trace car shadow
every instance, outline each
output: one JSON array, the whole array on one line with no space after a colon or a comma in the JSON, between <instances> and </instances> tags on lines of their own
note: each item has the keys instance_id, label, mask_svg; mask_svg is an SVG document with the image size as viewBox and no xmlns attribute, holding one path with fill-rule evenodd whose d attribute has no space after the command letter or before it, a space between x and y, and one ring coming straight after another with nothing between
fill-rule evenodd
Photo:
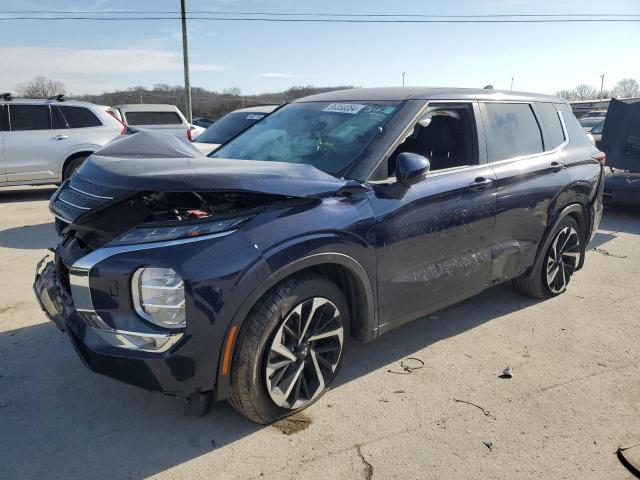
<instances>
[{"instance_id":1,"label":"car shadow","mask_svg":"<svg viewBox=\"0 0 640 480\"><path fill-rule=\"evenodd\" d=\"M54 246L57 242L57 238L53 222L34 225L27 225L8 229L0 231L0 247L16 249L43 249Z\"/></svg>"},{"instance_id":2,"label":"car shadow","mask_svg":"<svg viewBox=\"0 0 640 480\"><path fill-rule=\"evenodd\" d=\"M49 322L0 333L0 436L8 440L0 451L0 470L4 470L6 478L133 478L145 478L237 441L265 427L253 423L234 411L227 403L215 403L210 414L200 418L184 417L178 400L147 392L89 372L80 362L66 337ZM493 319L536 303L531 299L517 295L505 286L493 288L469 300L420 320L405 325L368 344L351 343L347 352L347 359L335 385L336 389L373 371L398 362L433 344L467 331Z\"/></svg>"},{"instance_id":3,"label":"car shadow","mask_svg":"<svg viewBox=\"0 0 640 480\"><path fill-rule=\"evenodd\" d=\"M0 190L0 203L6 203L29 202L43 200L48 200L58 188L54 186L47 186L45 187L36 187L20 188L20 189L9 187L5 188L1 186Z\"/></svg>"}]
</instances>

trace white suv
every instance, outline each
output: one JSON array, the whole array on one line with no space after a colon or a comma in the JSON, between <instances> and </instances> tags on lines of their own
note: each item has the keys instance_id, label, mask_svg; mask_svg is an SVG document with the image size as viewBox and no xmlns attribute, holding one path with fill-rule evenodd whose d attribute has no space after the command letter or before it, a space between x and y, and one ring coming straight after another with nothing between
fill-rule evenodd
<instances>
[{"instance_id":1,"label":"white suv","mask_svg":"<svg viewBox=\"0 0 640 480\"><path fill-rule=\"evenodd\" d=\"M111 140L124 132L125 126L107 112L109 107L78 101L66 101L61 95L48 100L13 99L10 94L0 95L0 186L46 184L59 183L72 175L86 157L99 149Z\"/></svg>"}]
</instances>

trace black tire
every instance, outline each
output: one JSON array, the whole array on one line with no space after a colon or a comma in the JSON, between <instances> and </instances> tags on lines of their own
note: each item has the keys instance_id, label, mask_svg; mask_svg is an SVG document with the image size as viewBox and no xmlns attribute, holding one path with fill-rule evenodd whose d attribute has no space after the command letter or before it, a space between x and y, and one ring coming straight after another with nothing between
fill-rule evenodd
<instances>
[{"instance_id":1,"label":"black tire","mask_svg":"<svg viewBox=\"0 0 640 480\"><path fill-rule=\"evenodd\" d=\"M323 276L313 273L305 273L283 280L259 300L243 323L235 345L231 367L229 403L241 414L260 424L268 424L304 409L319 399L326 391L339 372L344 356L344 348L348 335L350 322L348 305L344 296L336 285ZM327 324L334 322L332 328L341 323L343 332L342 339L334 336L320 340L305 340L306 352L301 352L302 347L293 347L286 352L296 354L295 362L282 357L283 363L290 362L281 370L266 370L274 364L273 355L279 355L273 346L278 333L278 344L283 346L291 329L284 330L284 324L299 318L298 325L303 324L303 318L309 318L308 335L313 339L329 317ZM325 355L333 355L333 369L320 369L318 359L321 342L335 342L341 342L337 360L334 353ZM293 385L295 381L285 382L288 378L299 378L292 394L283 394L280 400L284 402L297 395L295 402L287 407L277 404L272 392L278 391L278 382ZM319 381L315 390L312 375L319 379L318 373L322 370L333 376ZM304 307L315 299L328 301L321 309L314 302L311 307ZM267 383L274 382L274 377L280 377L275 381L276 387L269 390ZM334 306L339 313L339 318L332 313ZM311 313L306 317L302 313L304 308ZM302 373L295 377L298 368ZM299 385L304 383L304 389ZM296 318L297 311L301 312Z\"/></svg>"},{"instance_id":2,"label":"black tire","mask_svg":"<svg viewBox=\"0 0 640 480\"><path fill-rule=\"evenodd\" d=\"M580 257L583 253L583 236L576 220L570 216L564 218L555 225L544 246L543 253L539 257L528 275L523 275L512 280L512 286L518 292L524 295L538 299L547 299L558 295L564 292L580 261ZM564 253L554 251L554 244L557 249L566 241L571 243L568 247L568 251ZM553 282L548 280L553 273L556 267L556 275ZM560 280L561 275L564 282L555 283Z\"/></svg>"},{"instance_id":3,"label":"black tire","mask_svg":"<svg viewBox=\"0 0 640 480\"><path fill-rule=\"evenodd\" d=\"M88 156L78 157L71 160L67 163L64 169L63 174L63 181L64 181L71 177L76 170L77 170L87 157Z\"/></svg>"}]
</instances>

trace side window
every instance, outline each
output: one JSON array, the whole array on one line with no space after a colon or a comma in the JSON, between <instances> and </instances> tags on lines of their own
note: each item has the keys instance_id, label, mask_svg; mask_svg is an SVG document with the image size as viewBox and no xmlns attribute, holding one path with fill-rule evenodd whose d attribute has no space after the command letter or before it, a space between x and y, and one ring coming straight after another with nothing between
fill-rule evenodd
<instances>
[{"instance_id":1,"label":"side window","mask_svg":"<svg viewBox=\"0 0 640 480\"><path fill-rule=\"evenodd\" d=\"M125 116L128 124L133 125L181 125L183 122L176 112L127 112Z\"/></svg>"},{"instance_id":2,"label":"side window","mask_svg":"<svg viewBox=\"0 0 640 480\"><path fill-rule=\"evenodd\" d=\"M488 160L492 162L521 156L530 155L543 152L543 147L541 131L530 105L513 103L485 103L490 131L490 137L488 141Z\"/></svg>"},{"instance_id":3,"label":"side window","mask_svg":"<svg viewBox=\"0 0 640 480\"><path fill-rule=\"evenodd\" d=\"M50 129L50 111L48 105L11 105L9 108L11 130L14 131L39 130L45 130Z\"/></svg>"},{"instance_id":4,"label":"side window","mask_svg":"<svg viewBox=\"0 0 640 480\"><path fill-rule=\"evenodd\" d=\"M540 103L535 106L540 120L545 128L547 135L545 142L545 151L553 150L565 141L565 136L558 112L551 103Z\"/></svg>"},{"instance_id":5,"label":"side window","mask_svg":"<svg viewBox=\"0 0 640 480\"><path fill-rule=\"evenodd\" d=\"M100 126L102 125L102 123L95 114L88 109L83 107L63 106L59 106L60 109L70 128L82 128Z\"/></svg>"},{"instance_id":6,"label":"side window","mask_svg":"<svg viewBox=\"0 0 640 480\"><path fill-rule=\"evenodd\" d=\"M434 104L421 118L419 122L414 125L412 133L398 146L388 159L388 177L395 177L395 167L397 155L403 152L417 153L428 158L431 164L431 171L435 171L462 166L478 164L477 142L473 108L471 104L462 104L440 105Z\"/></svg>"},{"instance_id":7,"label":"side window","mask_svg":"<svg viewBox=\"0 0 640 480\"><path fill-rule=\"evenodd\" d=\"M65 129L69 127L58 108L53 106L51 108L51 117L52 129Z\"/></svg>"},{"instance_id":8,"label":"side window","mask_svg":"<svg viewBox=\"0 0 640 480\"><path fill-rule=\"evenodd\" d=\"M0 105L0 131L9 130L8 121L6 118L6 108L4 105Z\"/></svg>"}]
</instances>

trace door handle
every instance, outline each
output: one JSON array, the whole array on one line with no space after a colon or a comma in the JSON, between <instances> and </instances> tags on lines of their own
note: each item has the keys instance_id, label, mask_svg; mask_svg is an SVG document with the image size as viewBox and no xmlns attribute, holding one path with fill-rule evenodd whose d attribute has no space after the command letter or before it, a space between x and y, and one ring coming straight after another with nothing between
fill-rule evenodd
<instances>
[{"instance_id":1,"label":"door handle","mask_svg":"<svg viewBox=\"0 0 640 480\"><path fill-rule=\"evenodd\" d=\"M555 161L550 164L549 169L553 171L559 171L565 168L565 165L566 164Z\"/></svg>"},{"instance_id":2,"label":"door handle","mask_svg":"<svg viewBox=\"0 0 640 480\"><path fill-rule=\"evenodd\" d=\"M492 186L493 182L493 180L488 178L482 177L477 177L474 182L469 185L469 189L473 190L474 191L481 191L486 189Z\"/></svg>"},{"instance_id":3,"label":"door handle","mask_svg":"<svg viewBox=\"0 0 640 480\"><path fill-rule=\"evenodd\" d=\"M57 135L52 138L56 140L62 140L70 138L66 135Z\"/></svg>"}]
</instances>

